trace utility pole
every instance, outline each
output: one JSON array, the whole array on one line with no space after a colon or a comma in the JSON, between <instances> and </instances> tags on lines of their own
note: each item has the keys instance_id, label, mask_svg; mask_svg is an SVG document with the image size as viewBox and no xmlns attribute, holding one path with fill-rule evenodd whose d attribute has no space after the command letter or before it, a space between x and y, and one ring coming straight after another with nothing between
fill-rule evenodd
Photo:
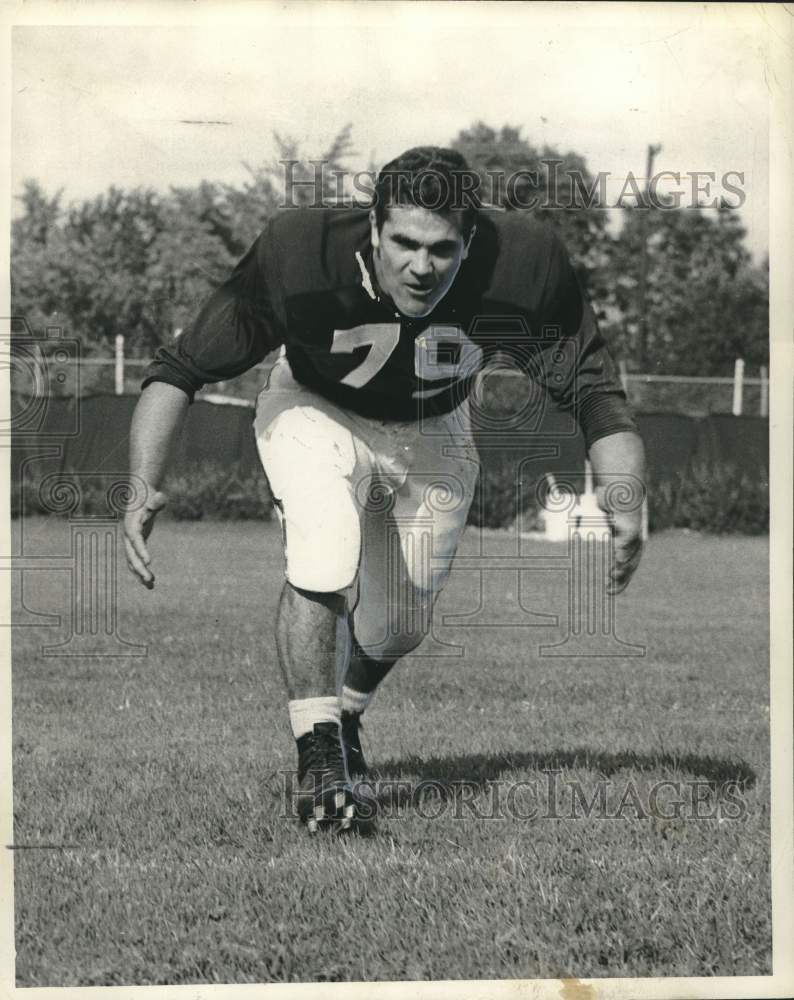
<instances>
[{"instance_id":1,"label":"utility pole","mask_svg":"<svg viewBox=\"0 0 794 1000\"><path fill-rule=\"evenodd\" d=\"M640 207L641 245L641 264L639 290L639 316L638 339L636 354L636 362L638 371L643 373L646 367L647 329L647 287L648 265L648 214L650 210L650 184L653 173L653 165L655 157L663 149L660 144L649 144L647 152L647 156L645 182L642 203Z\"/></svg>"}]
</instances>

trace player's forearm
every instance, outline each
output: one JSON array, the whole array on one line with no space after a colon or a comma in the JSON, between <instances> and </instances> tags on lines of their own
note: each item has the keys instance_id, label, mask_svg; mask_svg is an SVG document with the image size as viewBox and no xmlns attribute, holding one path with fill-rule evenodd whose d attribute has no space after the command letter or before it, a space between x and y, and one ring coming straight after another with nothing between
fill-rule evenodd
<instances>
[{"instance_id":1,"label":"player's forearm","mask_svg":"<svg viewBox=\"0 0 794 1000\"><path fill-rule=\"evenodd\" d=\"M641 497L645 481L645 456L642 438L634 431L621 431L599 438L591 444L588 456L592 467L595 488L622 487Z\"/></svg>"},{"instance_id":2,"label":"player's forearm","mask_svg":"<svg viewBox=\"0 0 794 1000\"><path fill-rule=\"evenodd\" d=\"M181 389L164 382L157 381L149 384L143 391L134 412L131 429L130 460L131 472L142 479L153 490L161 489L173 443L183 423L189 404L189 398Z\"/></svg>"}]
</instances>

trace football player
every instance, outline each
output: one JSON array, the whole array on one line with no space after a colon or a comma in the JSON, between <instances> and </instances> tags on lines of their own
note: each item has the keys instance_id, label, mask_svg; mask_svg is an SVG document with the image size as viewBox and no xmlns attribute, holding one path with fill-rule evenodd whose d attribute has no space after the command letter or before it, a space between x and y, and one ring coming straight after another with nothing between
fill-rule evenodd
<instances>
[{"instance_id":1,"label":"football player","mask_svg":"<svg viewBox=\"0 0 794 1000\"><path fill-rule=\"evenodd\" d=\"M194 322L173 345L160 348L146 373L131 427L131 467L150 489L146 505L125 517L125 544L129 567L147 588L155 585L146 543L156 514L167 502L162 490L168 451L196 391L205 384L237 376L280 349L257 403L255 425L258 449L283 529L286 577L276 620L276 641L298 753L299 815L309 828L350 826L365 809L350 778L367 773L359 737L359 722L378 685L399 658L415 650L430 628L433 605L450 571L477 481L478 467L467 402L477 373L499 353L541 382L558 405L574 413L582 430L601 503L608 510L611 482L643 478L643 448L617 373L565 250L555 232L520 212L485 212L478 203L470 169L459 153L434 146L409 150L379 172L372 207L290 209L272 219L225 283L211 295ZM623 590L636 568L642 547L640 509L612 508L614 541L611 592Z\"/></svg>"}]
</instances>

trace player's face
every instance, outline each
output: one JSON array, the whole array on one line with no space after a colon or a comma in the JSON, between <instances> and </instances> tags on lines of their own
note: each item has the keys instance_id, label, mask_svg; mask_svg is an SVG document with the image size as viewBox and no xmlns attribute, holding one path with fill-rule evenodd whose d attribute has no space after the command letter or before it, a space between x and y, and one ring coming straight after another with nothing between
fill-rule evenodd
<instances>
[{"instance_id":1,"label":"player's face","mask_svg":"<svg viewBox=\"0 0 794 1000\"><path fill-rule=\"evenodd\" d=\"M378 233L374 211L370 213L371 230L376 276L381 289L391 298L399 311L407 317L417 318L428 315L449 290L468 251L473 233L465 240L462 234L462 213L455 211L443 214L414 206L395 206L388 210L382 228Z\"/></svg>"}]
</instances>

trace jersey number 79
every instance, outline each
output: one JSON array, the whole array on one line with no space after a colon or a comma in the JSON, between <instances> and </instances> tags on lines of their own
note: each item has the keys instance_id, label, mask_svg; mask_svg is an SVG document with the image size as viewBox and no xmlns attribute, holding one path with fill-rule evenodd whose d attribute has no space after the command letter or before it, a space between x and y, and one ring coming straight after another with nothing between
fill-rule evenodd
<instances>
[{"instance_id":1,"label":"jersey number 79","mask_svg":"<svg viewBox=\"0 0 794 1000\"><path fill-rule=\"evenodd\" d=\"M444 381L444 386L427 389L417 389L413 394L415 398L429 398L443 391L450 380L457 380L473 375L482 365L482 349L467 337L459 326L433 326L415 338L414 375L423 382ZM331 353L350 353L359 348L369 345L370 349L362 362L341 379L342 384L361 389L386 365L400 339L400 323L363 324L349 329L335 330Z\"/></svg>"}]
</instances>

